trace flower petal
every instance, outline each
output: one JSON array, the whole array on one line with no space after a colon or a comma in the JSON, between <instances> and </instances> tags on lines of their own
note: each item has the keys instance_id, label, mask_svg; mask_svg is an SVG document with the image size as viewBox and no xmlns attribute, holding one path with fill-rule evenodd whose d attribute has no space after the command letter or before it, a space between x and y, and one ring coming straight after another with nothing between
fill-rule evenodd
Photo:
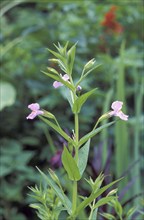
<instances>
[{"instance_id":1,"label":"flower petal","mask_svg":"<svg viewBox=\"0 0 144 220\"><path fill-rule=\"evenodd\" d=\"M29 105L28 104L28 108L32 110L32 111L36 111L40 109L40 107L38 103L33 103Z\"/></svg>"},{"instance_id":2,"label":"flower petal","mask_svg":"<svg viewBox=\"0 0 144 220\"><path fill-rule=\"evenodd\" d=\"M26 118L27 119L31 119L31 120L35 118L37 116L37 112L32 111Z\"/></svg>"},{"instance_id":3,"label":"flower petal","mask_svg":"<svg viewBox=\"0 0 144 220\"><path fill-rule=\"evenodd\" d=\"M119 111L116 116L117 116L121 119L127 121L129 116L124 114L122 111Z\"/></svg>"},{"instance_id":4,"label":"flower petal","mask_svg":"<svg viewBox=\"0 0 144 220\"><path fill-rule=\"evenodd\" d=\"M124 103L120 101L116 101L112 103L111 108L115 111L117 112L121 110L123 104Z\"/></svg>"},{"instance_id":5,"label":"flower petal","mask_svg":"<svg viewBox=\"0 0 144 220\"><path fill-rule=\"evenodd\" d=\"M64 85L60 82L56 81L54 81L53 86L54 88L58 88L59 87Z\"/></svg>"},{"instance_id":6,"label":"flower petal","mask_svg":"<svg viewBox=\"0 0 144 220\"><path fill-rule=\"evenodd\" d=\"M68 81L69 80L69 76L66 74L62 77L64 81Z\"/></svg>"},{"instance_id":7,"label":"flower petal","mask_svg":"<svg viewBox=\"0 0 144 220\"><path fill-rule=\"evenodd\" d=\"M44 114L44 112L40 110L36 110L38 111L33 111L25 118L30 119L34 119L36 116Z\"/></svg>"}]
</instances>

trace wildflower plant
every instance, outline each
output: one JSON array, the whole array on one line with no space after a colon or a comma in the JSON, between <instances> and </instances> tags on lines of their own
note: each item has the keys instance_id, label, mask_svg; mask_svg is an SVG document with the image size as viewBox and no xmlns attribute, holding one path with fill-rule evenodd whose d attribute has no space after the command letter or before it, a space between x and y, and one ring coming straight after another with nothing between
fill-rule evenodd
<instances>
[{"instance_id":1,"label":"wildflower plant","mask_svg":"<svg viewBox=\"0 0 144 220\"><path fill-rule=\"evenodd\" d=\"M38 103L29 104L28 108L33 111L28 115L27 119L33 119L37 116L45 123L64 138L67 142L67 146L63 145L63 150L61 158L63 166L68 177L69 184L71 184L72 188L71 194L65 192L59 178L54 171L49 169L48 174L43 173L39 168L37 168L48 186L44 188L41 185L39 189L37 186L30 188L33 193L31 196L38 201L30 206L37 210L37 214L40 219L45 220L51 219L56 220L58 219L62 211L66 211L66 219L83 219L86 214L86 209L88 206L90 211L87 218L88 220L96 219L98 208L103 205L108 204L114 204L114 201L118 201L116 193L118 189L115 189L110 192L104 197L101 196L105 192L112 186L117 183L120 179L114 181L103 187L103 181L105 177L102 173L94 180L90 177L89 179L85 179L86 183L91 187L91 193L85 197L78 194L79 181L83 178L83 174L87 166L91 139L105 128L110 126L116 122L114 121L98 127L99 123L105 119L115 116L124 121L128 120L128 116L121 111L123 103L120 101L116 101L112 103L112 110L99 117L92 130L80 138L79 135L79 115L84 104L89 97L94 94L97 88L95 88L90 91L83 93L82 92L81 82L86 79L91 72L99 67L96 63L94 59L92 59L85 65L77 82L73 78L73 67L75 58L76 44L69 49L68 48L68 41L63 48L59 43L56 47L57 51L49 50L55 57L49 61L58 64L62 72L62 74L53 68L47 68L47 71L41 71L47 76L54 80L53 85L54 89L59 89L59 87L64 86L67 88L67 98L74 116L74 130L70 136L65 132L53 114L45 110L41 109Z\"/></svg>"}]
</instances>

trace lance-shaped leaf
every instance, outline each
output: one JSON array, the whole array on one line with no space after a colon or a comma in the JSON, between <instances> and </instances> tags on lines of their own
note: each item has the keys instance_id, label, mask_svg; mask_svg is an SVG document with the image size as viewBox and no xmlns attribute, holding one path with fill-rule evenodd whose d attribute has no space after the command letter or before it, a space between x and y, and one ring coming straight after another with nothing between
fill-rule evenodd
<instances>
[{"instance_id":1,"label":"lance-shaped leaf","mask_svg":"<svg viewBox=\"0 0 144 220\"><path fill-rule=\"evenodd\" d=\"M75 147L75 142L62 130L59 126L45 118L41 116L39 116L41 119L43 121L56 131L69 142L71 142Z\"/></svg>"},{"instance_id":2,"label":"lance-shaped leaf","mask_svg":"<svg viewBox=\"0 0 144 220\"><path fill-rule=\"evenodd\" d=\"M69 152L67 148L64 145L64 149L62 155L62 162L65 169L66 170L69 177L69 179L76 181L80 180L81 177L80 174L78 167L75 160Z\"/></svg>"},{"instance_id":3,"label":"lance-shaped leaf","mask_svg":"<svg viewBox=\"0 0 144 220\"><path fill-rule=\"evenodd\" d=\"M69 42L67 41L64 47L63 48L59 42L58 41L58 46L54 44L54 45L57 49L60 54L64 57L66 56L66 53Z\"/></svg>"},{"instance_id":4,"label":"lance-shaped leaf","mask_svg":"<svg viewBox=\"0 0 144 220\"><path fill-rule=\"evenodd\" d=\"M90 142L90 138L85 144L79 151L79 158L78 165L80 173L81 177L82 176L85 169L87 165L88 158L89 152Z\"/></svg>"},{"instance_id":5,"label":"lance-shaped leaf","mask_svg":"<svg viewBox=\"0 0 144 220\"><path fill-rule=\"evenodd\" d=\"M96 193L91 193L91 195L87 198L78 206L75 214L78 215L79 212L81 212L81 210L85 209L93 200L97 198L104 192L113 185L122 179L121 177L120 179L119 179L115 181L114 181L98 190Z\"/></svg>"},{"instance_id":6,"label":"lance-shaped leaf","mask_svg":"<svg viewBox=\"0 0 144 220\"><path fill-rule=\"evenodd\" d=\"M52 53L55 57L59 59L63 62L65 62L65 59L61 54L49 49L47 50Z\"/></svg>"},{"instance_id":7,"label":"lance-shaped leaf","mask_svg":"<svg viewBox=\"0 0 144 220\"><path fill-rule=\"evenodd\" d=\"M129 209L126 215L127 219L131 217L130 216L137 210L137 207L133 207Z\"/></svg>"},{"instance_id":8,"label":"lance-shaped leaf","mask_svg":"<svg viewBox=\"0 0 144 220\"><path fill-rule=\"evenodd\" d=\"M107 196L109 197L105 197L99 200L94 206L94 208L97 208L108 203L109 202L115 199L117 197L115 196Z\"/></svg>"},{"instance_id":9,"label":"lance-shaped leaf","mask_svg":"<svg viewBox=\"0 0 144 220\"><path fill-rule=\"evenodd\" d=\"M113 214L105 213L100 213L101 217L102 216L106 219L111 220L115 220L116 219L115 216L111 215Z\"/></svg>"},{"instance_id":10,"label":"lance-shaped leaf","mask_svg":"<svg viewBox=\"0 0 144 220\"><path fill-rule=\"evenodd\" d=\"M71 214L72 205L70 200L68 198L64 193L61 188L59 188L57 184L50 178L51 177L46 175L37 167L38 170L43 177L51 188L55 191L56 195L58 196L62 203L65 207L68 213Z\"/></svg>"},{"instance_id":11,"label":"lance-shaped leaf","mask_svg":"<svg viewBox=\"0 0 144 220\"><path fill-rule=\"evenodd\" d=\"M79 143L79 147L84 144L87 140L93 137L98 133L105 128L106 128L110 126L116 122L111 122L106 124L102 126L101 126L98 128L90 132L80 139Z\"/></svg>"},{"instance_id":12,"label":"lance-shaped leaf","mask_svg":"<svg viewBox=\"0 0 144 220\"><path fill-rule=\"evenodd\" d=\"M90 96L95 92L97 88L94 89L84 94L79 97L78 96L73 105L73 112L75 113L79 113L83 104L85 103L89 96Z\"/></svg>"},{"instance_id":13,"label":"lance-shaped leaf","mask_svg":"<svg viewBox=\"0 0 144 220\"><path fill-rule=\"evenodd\" d=\"M74 87L70 82L63 80L61 76L59 75L57 75L49 73L43 71L41 72L53 79L59 82L60 82L66 86L71 90L73 91L76 89Z\"/></svg>"},{"instance_id":14,"label":"lance-shaped leaf","mask_svg":"<svg viewBox=\"0 0 144 220\"><path fill-rule=\"evenodd\" d=\"M73 66L75 58L76 44L72 46L69 50L67 54L68 56L68 64L67 62L68 68L68 72L71 76L72 72Z\"/></svg>"}]
</instances>

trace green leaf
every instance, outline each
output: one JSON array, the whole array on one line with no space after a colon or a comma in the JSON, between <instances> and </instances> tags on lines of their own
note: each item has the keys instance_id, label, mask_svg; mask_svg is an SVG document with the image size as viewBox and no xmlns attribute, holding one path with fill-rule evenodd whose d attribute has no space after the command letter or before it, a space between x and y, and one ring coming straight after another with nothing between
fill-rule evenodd
<instances>
[{"instance_id":1,"label":"green leaf","mask_svg":"<svg viewBox=\"0 0 144 220\"><path fill-rule=\"evenodd\" d=\"M68 174L69 178L70 179L76 181L80 180L81 177L80 174L78 167L74 159L70 153L69 153L68 149L64 146L64 149L62 155L62 162L64 167Z\"/></svg>"},{"instance_id":2,"label":"green leaf","mask_svg":"<svg viewBox=\"0 0 144 220\"><path fill-rule=\"evenodd\" d=\"M116 212L119 216L122 216L123 210L121 204L120 205L119 201L115 201L115 205L114 205Z\"/></svg>"},{"instance_id":3,"label":"green leaf","mask_svg":"<svg viewBox=\"0 0 144 220\"><path fill-rule=\"evenodd\" d=\"M43 73L51 78L52 78L57 81L60 82L66 86L71 90L74 91L75 89L72 85L72 84L62 79L63 78L59 76L61 75L56 75L42 71L42 73Z\"/></svg>"},{"instance_id":4,"label":"green leaf","mask_svg":"<svg viewBox=\"0 0 144 220\"><path fill-rule=\"evenodd\" d=\"M66 54L67 49L69 42L68 40L63 48L63 55L67 55Z\"/></svg>"},{"instance_id":5,"label":"green leaf","mask_svg":"<svg viewBox=\"0 0 144 220\"><path fill-rule=\"evenodd\" d=\"M45 122L45 123L51 127L56 131L69 142L73 143L75 145L73 140L59 127L55 124L47 119L43 118L45 117L39 116L41 120Z\"/></svg>"},{"instance_id":6,"label":"green leaf","mask_svg":"<svg viewBox=\"0 0 144 220\"><path fill-rule=\"evenodd\" d=\"M100 173L98 177L94 180L90 177L90 179L89 180L85 179L91 187L92 188L92 192L95 193L99 190L103 182L104 178L104 174Z\"/></svg>"},{"instance_id":7,"label":"green leaf","mask_svg":"<svg viewBox=\"0 0 144 220\"><path fill-rule=\"evenodd\" d=\"M116 218L112 215L108 213L101 213L99 214L109 220L115 220Z\"/></svg>"},{"instance_id":8,"label":"green leaf","mask_svg":"<svg viewBox=\"0 0 144 220\"><path fill-rule=\"evenodd\" d=\"M94 208L97 208L101 206L106 204L117 197L113 196L108 196L110 197L106 197L101 199L95 204Z\"/></svg>"},{"instance_id":9,"label":"green leaf","mask_svg":"<svg viewBox=\"0 0 144 220\"><path fill-rule=\"evenodd\" d=\"M65 58L60 54L52 50L48 49L48 51L52 53L52 54L63 62L65 61Z\"/></svg>"},{"instance_id":10,"label":"green leaf","mask_svg":"<svg viewBox=\"0 0 144 220\"><path fill-rule=\"evenodd\" d=\"M57 49L58 51L62 56L63 57L67 56L66 55L66 53L69 42L67 41L64 47L61 46L59 42L58 41L58 46L54 44L54 45Z\"/></svg>"},{"instance_id":11,"label":"green leaf","mask_svg":"<svg viewBox=\"0 0 144 220\"><path fill-rule=\"evenodd\" d=\"M98 133L105 128L109 127L110 126L116 122L111 122L109 123L104 125L99 127L99 128L96 129L90 132L80 139L79 143L79 147L83 144L89 139L93 137Z\"/></svg>"},{"instance_id":12,"label":"green leaf","mask_svg":"<svg viewBox=\"0 0 144 220\"><path fill-rule=\"evenodd\" d=\"M96 220L97 218L97 213L98 209L95 209L92 214L92 216L87 220Z\"/></svg>"},{"instance_id":13,"label":"green leaf","mask_svg":"<svg viewBox=\"0 0 144 220\"><path fill-rule=\"evenodd\" d=\"M37 167L38 170L46 181L47 181L48 185L54 190L56 194L59 198L67 210L69 214L71 214L72 206L71 202L68 198L64 193L61 188L59 188L56 184L50 177L51 176L47 176Z\"/></svg>"},{"instance_id":14,"label":"green leaf","mask_svg":"<svg viewBox=\"0 0 144 220\"><path fill-rule=\"evenodd\" d=\"M126 215L128 217L129 217L136 211L137 207L133 207L129 209Z\"/></svg>"},{"instance_id":15,"label":"green leaf","mask_svg":"<svg viewBox=\"0 0 144 220\"><path fill-rule=\"evenodd\" d=\"M94 89L82 95L76 99L73 105L73 113L79 113L83 104L85 103L89 96L93 94L96 90L97 88Z\"/></svg>"},{"instance_id":16,"label":"green leaf","mask_svg":"<svg viewBox=\"0 0 144 220\"><path fill-rule=\"evenodd\" d=\"M96 193L93 193L87 198L78 206L76 211L76 215L78 215L78 213L82 210L86 208L84 207L87 207L93 200L97 198L104 192L113 185L122 179L121 177L120 179L119 179L115 181L114 181L98 190Z\"/></svg>"},{"instance_id":17,"label":"green leaf","mask_svg":"<svg viewBox=\"0 0 144 220\"><path fill-rule=\"evenodd\" d=\"M74 45L69 49L68 54L68 69L70 76L72 73L72 71L75 58L76 44Z\"/></svg>"},{"instance_id":18,"label":"green leaf","mask_svg":"<svg viewBox=\"0 0 144 220\"><path fill-rule=\"evenodd\" d=\"M16 91L14 87L13 88L12 84L5 82L0 82L0 90L1 88L0 97L0 109L1 111L4 107L13 105L15 101L16 97Z\"/></svg>"},{"instance_id":19,"label":"green leaf","mask_svg":"<svg viewBox=\"0 0 144 220\"><path fill-rule=\"evenodd\" d=\"M79 151L79 160L78 165L80 173L81 177L82 176L85 169L87 165L88 158L89 152L90 142L90 138L85 144Z\"/></svg>"}]
</instances>

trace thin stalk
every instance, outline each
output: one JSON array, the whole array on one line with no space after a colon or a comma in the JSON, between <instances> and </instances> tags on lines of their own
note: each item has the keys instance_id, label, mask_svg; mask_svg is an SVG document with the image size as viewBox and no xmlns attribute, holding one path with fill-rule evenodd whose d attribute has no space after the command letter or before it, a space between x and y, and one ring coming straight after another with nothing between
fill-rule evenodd
<instances>
[{"instance_id":1,"label":"thin stalk","mask_svg":"<svg viewBox=\"0 0 144 220\"><path fill-rule=\"evenodd\" d=\"M84 74L85 70L84 68L82 72L82 73L80 77L80 78L76 84L76 89L77 87L83 79Z\"/></svg>"},{"instance_id":2,"label":"thin stalk","mask_svg":"<svg viewBox=\"0 0 144 220\"><path fill-rule=\"evenodd\" d=\"M99 122L99 118L92 130L95 130L100 121Z\"/></svg>"},{"instance_id":3,"label":"thin stalk","mask_svg":"<svg viewBox=\"0 0 144 220\"><path fill-rule=\"evenodd\" d=\"M93 213L94 211L94 207L96 199L94 199L93 202L91 209L90 215L88 220L92 220Z\"/></svg>"}]
</instances>

